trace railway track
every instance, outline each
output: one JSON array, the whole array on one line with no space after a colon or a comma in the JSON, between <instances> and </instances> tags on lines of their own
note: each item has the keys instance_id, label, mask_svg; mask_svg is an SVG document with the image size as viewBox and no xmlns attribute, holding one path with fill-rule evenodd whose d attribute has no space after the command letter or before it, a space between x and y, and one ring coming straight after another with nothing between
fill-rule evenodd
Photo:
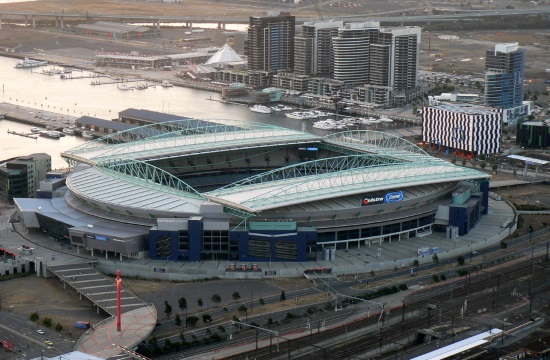
<instances>
[{"instance_id":1,"label":"railway track","mask_svg":"<svg viewBox=\"0 0 550 360\"><path fill-rule=\"evenodd\" d=\"M415 337L419 329L428 328L433 325L456 322L470 328L492 328L491 322L494 311L528 304L531 310L533 298L550 289L550 269L542 256L513 264L505 269L495 270L478 269L458 280L413 295L405 300L403 307L391 310L391 318L383 316L384 321L379 324L379 313L367 318L351 322L333 329L296 339L284 339L279 345L279 353L274 352L274 348L268 347L227 357L223 359L241 359L245 358L266 359L288 358L297 359L349 359L358 354L374 353L390 344L395 348L404 351L407 347L402 340L406 338ZM362 329L370 329L366 335L357 336L352 334ZM427 304L434 307L433 311L428 310ZM342 346L329 345L335 342Z\"/></svg>"}]
</instances>

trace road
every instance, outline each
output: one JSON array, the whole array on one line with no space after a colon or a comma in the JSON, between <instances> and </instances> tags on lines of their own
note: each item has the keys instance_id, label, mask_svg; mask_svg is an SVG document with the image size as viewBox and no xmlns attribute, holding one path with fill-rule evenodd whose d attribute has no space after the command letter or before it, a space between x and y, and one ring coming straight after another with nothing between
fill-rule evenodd
<instances>
[{"instance_id":1,"label":"road","mask_svg":"<svg viewBox=\"0 0 550 360\"><path fill-rule=\"evenodd\" d=\"M73 350L74 344L74 340L65 338L51 329L40 326L21 316L9 312L9 309L3 308L0 312L0 340L6 340L15 346L14 350L16 354L20 354L20 359L28 359L38 357L42 355L50 357L67 353ZM43 342L47 340L53 341L54 346L49 346ZM37 333L38 328L42 330L44 335Z\"/></svg>"}]
</instances>

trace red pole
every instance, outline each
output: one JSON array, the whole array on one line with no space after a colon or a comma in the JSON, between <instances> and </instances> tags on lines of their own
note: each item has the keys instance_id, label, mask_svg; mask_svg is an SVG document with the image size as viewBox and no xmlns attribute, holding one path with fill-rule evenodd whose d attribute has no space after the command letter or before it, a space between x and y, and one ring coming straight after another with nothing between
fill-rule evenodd
<instances>
[{"instance_id":1,"label":"red pole","mask_svg":"<svg viewBox=\"0 0 550 360\"><path fill-rule=\"evenodd\" d=\"M121 276L121 271L117 269L116 274L116 278L117 298L117 331L121 332L121 287L122 283Z\"/></svg>"}]
</instances>

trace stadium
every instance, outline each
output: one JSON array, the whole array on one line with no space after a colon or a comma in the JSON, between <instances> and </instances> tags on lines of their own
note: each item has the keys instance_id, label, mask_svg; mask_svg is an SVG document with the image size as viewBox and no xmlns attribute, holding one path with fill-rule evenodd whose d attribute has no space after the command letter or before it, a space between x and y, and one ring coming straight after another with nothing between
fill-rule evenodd
<instances>
[{"instance_id":1,"label":"stadium","mask_svg":"<svg viewBox=\"0 0 550 360\"><path fill-rule=\"evenodd\" d=\"M330 260L337 250L401 241L438 231L461 235L467 234L488 210L488 174L432 157L410 141L385 133L368 130L350 130L321 136L266 124L234 120L210 120L182 119L154 123L111 134L65 152L61 156L72 166L63 188L39 199L15 199L18 213L27 228L34 228L89 252L109 256L179 261L227 260L237 266L237 262Z\"/></svg>"}]
</instances>

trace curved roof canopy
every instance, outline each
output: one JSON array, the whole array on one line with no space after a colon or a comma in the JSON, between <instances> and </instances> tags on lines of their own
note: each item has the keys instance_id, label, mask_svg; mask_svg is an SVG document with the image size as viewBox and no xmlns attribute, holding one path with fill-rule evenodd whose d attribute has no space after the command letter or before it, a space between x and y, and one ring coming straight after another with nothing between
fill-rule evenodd
<instances>
[{"instance_id":1,"label":"curved roof canopy","mask_svg":"<svg viewBox=\"0 0 550 360\"><path fill-rule=\"evenodd\" d=\"M222 151L233 149L269 146L280 144L299 144L320 141L320 137L308 133L266 124L237 120L225 120L221 122L209 122L192 119L182 119L182 120L159 123L143 126L109 135L89 142L83 145L67 151L61 154L64 159L70 162L94 165L100 162L108 160L132 160L147 161Z\"/></svg>"},{"instance_id":2,"label":"curved roof canopy","mask_svg":"<svg viewBox=\"0 0 550 360\"><path fill-rule=\"evenodd\" d=\"M389 134L368 130L346 131L329 135L323 138L307 133L269 125L239 121L227 121L223 123L212 123L194 120L183 120L142 127L109 136L61 154L68 160L92 164L102 171L102 185L78 173L67 184L81 184L77 190L85 196L106 198L110 195L99 190L111 178L116 182L108 187L123 187L121 181L152 190L156 193L170 194L181 198L182 202L210 200L232 210L251 214L275 208L339 197L426 184L433 184L454 181L487 179L490 175L468 168L454 165L448 162L431 156L411 142ZM267 146L309 143L318 142L320 147L330 149L346 155L306 162L283 167L262 173L209 192L200 194L184 182L145 162L157 159L245 148L258 148ZM107 146L104 141L111 141L115 139L137 140ZM150 206L165 206L152 200ZM145 194L146 198L154 199L156 194Z\"/></svg>"}]
</instances>

